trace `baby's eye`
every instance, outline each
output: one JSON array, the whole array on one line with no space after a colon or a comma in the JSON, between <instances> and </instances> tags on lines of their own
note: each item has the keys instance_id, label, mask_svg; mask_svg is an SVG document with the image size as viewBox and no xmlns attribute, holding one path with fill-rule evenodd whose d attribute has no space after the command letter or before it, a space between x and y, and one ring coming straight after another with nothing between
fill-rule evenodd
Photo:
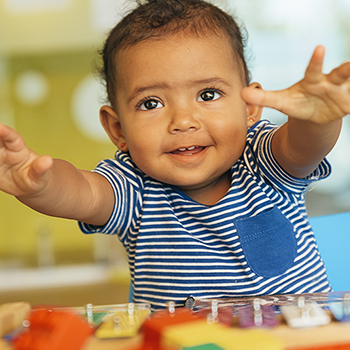
<instances>
[{"instance_id":1,"label":"baby's eye","mask_svg":"<svg viewBox=\"0 0 350 350\"><path fill-rule=\"evenodd\" d=\"M212 101L217 99L221 97L223 95L218 92L218 91L211 89L209 89L201 92L198 98L198 101Z\"/></svg>"},{"instance_id":2,"label":"baby's eye","mask_svg":"<svg viewBox=\"0 0 350 350\"><path fill-rule=\"evenodd\" d=\"M163 104L157 100L155 99L146 99L139 104L138 109L143 110L149 110L163 107Z\"/></svg>"}]
</instances>

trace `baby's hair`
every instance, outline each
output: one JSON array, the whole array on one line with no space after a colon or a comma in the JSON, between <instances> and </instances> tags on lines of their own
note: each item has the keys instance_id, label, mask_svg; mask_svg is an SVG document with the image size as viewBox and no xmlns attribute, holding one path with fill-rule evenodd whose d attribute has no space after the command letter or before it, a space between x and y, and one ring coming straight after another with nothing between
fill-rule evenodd
<instances>
[{"instance_id":1,"label":"baby's hair","mask_svg":"<svg viewBox=\"0 0 350 350\"><path fill-rule=\"evenodd\" d=\"M131 47L136 44L149 39L159 40L167 36L176 34L181 32L202 37L212 33L218 35L224 33L227 37L232 48L235 56L241 63L239 69L242 69L242 77L247 86L250 81L250 73L244 56L245 41L240 28L233 17L214 5L203 0L148 0L144 1L138 0L137 2L138 6L129 13L111 30L107 39L101 52L103 63L100 73L106 85L108 101L113 105L116 98L115 93L116 89L116 54L122 50Z\"/></svg>"}]
</instances>

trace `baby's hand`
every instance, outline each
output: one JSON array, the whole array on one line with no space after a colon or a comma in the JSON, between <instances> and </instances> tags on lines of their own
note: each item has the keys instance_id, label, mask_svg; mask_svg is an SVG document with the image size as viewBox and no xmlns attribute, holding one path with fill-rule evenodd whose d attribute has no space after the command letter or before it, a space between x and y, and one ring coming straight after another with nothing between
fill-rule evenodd
<instances>
[{"instance_id":1,"label":"baby's hand","mask_svg":"<svg viewBox=\"0 0 350 350\"><path fill-rule=\"evenodd\" d=\"M314 52L307 68L303 79L294 85L284 90L276 91L265 91L262 89L256 89L244 88L242 92L242 97L246 102L260 106L274 108L291 117L318 123L327 123L341 118L350 113L350 61L344 63L328 74L322 74L322 67L324 58L325 50L322 46L317 46Z\"/></svg>"},{"instance_id":2,"label":"baby's hand","mask_svg":"<svg viewBox=\"0 0 350 350\"><path fill-rule=\"evenodd\" d=\"M15 196L32 196L37 194L45 188L49 180L48 171L51 167L53 163L52 157L46 156L40 156L27 147L22 136L15 130L0 123L0 190Z\"/></svg>"}]
</instances>

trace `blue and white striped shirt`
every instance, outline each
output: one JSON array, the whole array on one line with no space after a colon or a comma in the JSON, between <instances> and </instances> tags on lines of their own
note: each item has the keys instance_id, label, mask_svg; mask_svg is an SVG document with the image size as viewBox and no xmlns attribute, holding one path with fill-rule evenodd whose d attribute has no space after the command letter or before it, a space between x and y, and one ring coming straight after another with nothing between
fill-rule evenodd
<instances>
[{"instance_id":1,"label":"blue and white striped shirt","mask_svg":"<svg viewBox=\"0 0 350 350\"><path fill-rule=\"evenodd\" d=\"M262 120L248 130L246 146L242 155L231 170L231 186L226 195L215 205L209 206L196 202L174 187L154 180L140 171L127 153L116 151L116 159L108 159L100 162L94 171L106 177L113 187L116 199L113 213L105 226L98 227L80 223L83 233L94 233L117 234L127 251L135 302L148 302L155 308L161 307L171 300L182 306L187 297L214 298L270 294L324 292L331 290L324 264L320 256L312 230L309 224L305 207L304 195L310 183L330 175L330 166L325 159L312 174L305 179L299 179L289 176L278 164L271 153L271 140L278 127Z\"/></svg>"}]
</instances>

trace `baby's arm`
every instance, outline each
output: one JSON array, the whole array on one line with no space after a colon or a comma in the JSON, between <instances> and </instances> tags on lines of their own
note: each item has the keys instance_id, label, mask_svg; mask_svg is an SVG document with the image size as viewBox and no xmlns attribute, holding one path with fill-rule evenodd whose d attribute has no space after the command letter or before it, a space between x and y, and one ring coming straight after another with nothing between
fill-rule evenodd
<instances>
[{"instance_id":1,"label":"baby's arm","mask_svg":"<svg viewBox=\"0 0 350 350\"><path fill-rule=\"evenodd\" d=\"M261 89L243 89L242 96L247 102L276 109L289 116L288 121L276 133L272 142L272 151L277 161L290 175L301 178L311 173L334 146L341 130L342 118L350 112L350 62L345 63L334 69L331 73L326 75L322 73L322 68L324 56L324 50L323 46L318 46L315 50L305 73L304 79L287 89L279 91L265 91Z\"/></svg>"},{"instance_id":2,"label":"baby's arm","mask_svg":"<svg viewBox=\"0 0 350 350\"><path fill-rule=\"evenodd\" d=\"M112 211L114 203L114 196L112 188L104 177L95 173L79 170L69 163L62 160L54 160L49 156L40 156L27 147L21 135L13 129L4 125L0 124L0 190L15 196L22 202L35 210L48 215L77 220L96 225L102 225L106 223Z\"/></svg>"}]
</instances>

